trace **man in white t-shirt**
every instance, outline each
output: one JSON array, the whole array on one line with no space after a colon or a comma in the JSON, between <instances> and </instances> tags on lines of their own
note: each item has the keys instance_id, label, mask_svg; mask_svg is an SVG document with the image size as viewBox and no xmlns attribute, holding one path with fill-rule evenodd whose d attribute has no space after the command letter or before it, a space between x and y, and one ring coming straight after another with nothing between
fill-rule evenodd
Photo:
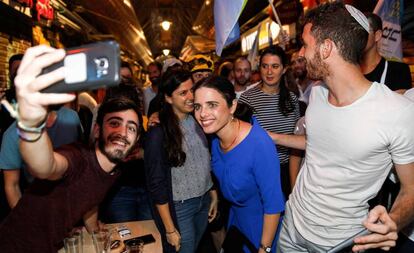
<instances>
[{"instance_id":1,"label":"man in white t-shirt","mask_svg":"<svg viewBox=\"0 0 414 253\"><path fill-rule=\"evenodd\" d=\"M305 162L300 171L293 191L286 205L286 211L278 243L278 252L325 252L334 246L365 228L372 234L357 237L352 241L356 244L351 248L354 252L372 248L380 248L388 250L395 245L398 231L411 222L414 216L414 146L414 132L412 126L414 119L414 103L390 90L386 86L368 81L361 73L358 63L366 43L369 29L368 22L363 14L354 8L338 2L321 5L307 14L302 36L303 46L300 52L307 60L308 73L312 79L321 79L326 85L313 87L306 115L306 140L303 136L285 135L270 133L271 137L279 144L295 148L306 148ZM393 163L401 183L401 189L390 212L380 205L368 210L368 200L375 196L388 174Z\"/></svg>"}]
</instances>

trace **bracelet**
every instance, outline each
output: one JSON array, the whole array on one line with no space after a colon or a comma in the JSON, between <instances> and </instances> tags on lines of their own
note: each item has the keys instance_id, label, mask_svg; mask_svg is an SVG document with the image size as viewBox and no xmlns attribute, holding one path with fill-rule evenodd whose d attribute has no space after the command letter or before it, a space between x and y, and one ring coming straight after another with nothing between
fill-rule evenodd
<instances>
[{"instance_id":1,"label":"bracelet","mask_svg":"<svg viewBox=\"0 0 414 253\"><path fill-rule=\"evenodd\" d=\"M41 137L43 133L43 131L39 132L41 133L27 132L17 127L16 130L18 135L20 139L24 141L33 143L34 142L38 141ZM38 134L38 136L34 137L35 138L27 136L30 134Z\"/></svg>"},{"instance_id":2,"label":"bracelet","mask_svg":"<svg viewBox=\"0 0 414 253\"><path fill-rule=\"evenodd\" d=\"M42 133L46 125L46 117L40 125L41 126L35 127L31 127L25 126L22 122L18 120L17 123L17 128L21 130L22 131L32 133Z\"/></svg>"},{"instance_id":3,"label":"bracelet","mask_svg":"<svg viewBox=\"0 0 414 253\"><path fill-rule=\"evenodd\" d=\"M166 230L166 234L172 234L176 233L176 229L175 229L171 232L167 232Z\"/></svg>"}]
</instances>

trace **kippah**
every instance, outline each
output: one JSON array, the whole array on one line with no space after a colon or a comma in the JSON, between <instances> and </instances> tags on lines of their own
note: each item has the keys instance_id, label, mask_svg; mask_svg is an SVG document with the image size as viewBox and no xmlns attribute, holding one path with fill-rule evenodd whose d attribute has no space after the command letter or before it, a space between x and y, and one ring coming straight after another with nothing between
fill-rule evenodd
<instances>
[{"instance_id":1,"label":"kippah","mask_svg":"<svg viewBox=\"0 0 414 253\"><path fill-rule=\"evenodd\" d=\"M369 24L368 20L364 14L356 8L350 5L346 4L345 7L350 14L369 34Z\"/></svg>"}]
</instances>

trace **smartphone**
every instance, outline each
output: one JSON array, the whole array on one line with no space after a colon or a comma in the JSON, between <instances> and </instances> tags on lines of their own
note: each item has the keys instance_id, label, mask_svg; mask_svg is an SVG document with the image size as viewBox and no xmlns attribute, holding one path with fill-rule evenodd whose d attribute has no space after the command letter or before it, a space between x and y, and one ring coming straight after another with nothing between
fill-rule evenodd
<instances>
[{"instance_id":1,"label":"smartphone","mask_svg":"<svg viewBox=\"0 0 414 253\"><path fill-rule=\"evenodd\" d=\"M66 49L66 55L63 61L54 64L43 69L42 74L48 73L60 67L65 66L65 78L61 81L54 84L42 90L45 93L64 93L89 90L100 88L116 86L120 83L120 49L119 44L115 41L103 41L84 45L78 47Z\"/></svg>"},{"instance_id":2,"label":"smartphone","mask_svg":"<svg viewBox=\"0 0 414 253\"><path fill-rule=\"evenodd\" d=\"M357 237L367 235L371 233L368 229L364 228L364 229L345 240L335 246L326 252L327 253L336 253L341 252L345 249L349 248L354 245L354 239Z\"/></svg>"},{"instance_id":3,"label":"smartphone","mask_svg":"<svg viewBox=\"0 0 414 253\"><path fill-rule=\"evenodd\" d=\"M127 245L132 243L133 245L134 241L141 240L145 243L143 244L147 244L154 243L155 241L155 239L152 234L148 234L146 235L140 236L125 240L124 239L124 244Z\"/></svg>"}]
</instances>

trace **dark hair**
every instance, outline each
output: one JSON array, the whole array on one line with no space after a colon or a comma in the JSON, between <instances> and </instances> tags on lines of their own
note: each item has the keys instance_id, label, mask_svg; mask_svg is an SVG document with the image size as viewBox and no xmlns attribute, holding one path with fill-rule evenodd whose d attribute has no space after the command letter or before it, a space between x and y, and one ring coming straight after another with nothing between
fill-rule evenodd
<instances>
[{"instance_id":1,"label":"dark hair","mask_svg":"<svg viewBox=\"0 0 414 253\"><path fill-rule=\"evenodd\" d=\"M233 84L227 79L219 76L212 76L201 80L194 85L193 89L194 93L197 89L204 87L213 89L220 93L225 100L229 109L233 105L233 101L236 99L236 95ZM239 119L248 122L250 122L253 112L252 108L246 104L242 103L238 103L234 116Z\"/></svg>"},{"instance_id":2,"label":"dark hair","mask_svg":"<svg viewBox=\"0 0 414 253\"><path fill-rule=\"evenodd\" d=\"M175 114L171 105L165 101L165 96L172 96L172 93L184 82L191 79L191 73L187 71L182 70L178 69L180 70L166 72L162 77L161 85L159 88L160 95L162 99L162 106L159 115L160 121L160 125L163 131L165 140L164 145L167 152L168 159L171 166L176 167L182 166L186 159L186 154L183 150L182 144L183 136L180 126L178 117Z\"/></svg>"},{"instance_id":3,"label":"dark hair","mask_svg":"<svg viewBox=\"0 0 414 253\"><path fill-rule=\"evenodd\" d=\"M230 74L233 69L233 64L231 62L227 61L226 61L222 63L219 68L219 72L218 75L225 78L228 78Z\"/></svg>"},{"instance_id":4,"label":"dark hair","mask_svg":"<svg viewBox=\"0 0 414 253\"><path fill-rule=\"evenodd\" d=\"M281 76L279 87L279 100L278 105L279 109L284 116L286 116L290 113L293 112L295 107L293 99L291 97L290 92L288 88L289 87L288 80L286 72ZM266 49L261 53L260 58L260 66L261 68L262 61L264 56L269 55L274 55L279 57L281 61L284 68L288 68L288 60L287 56L285 52L281 47L276 45L277 46L272 46Z\"/></svg>"},{"instance_id":5,"label":"dark hair","mask_svg":"<svg viewBox=\"0 0 414 253\"><path fill-rule=\"evenodd\" d=\"M99 107L96 122L101 128L103 125L103 120L106 114L117 112L128 110L130 109L135 111L138 117L139 125L138 133L143 133L143 122L142 115L138 109L138 107L135 102L126 96L118 96L114 97L111 97L104 100L103 102Z\"/></svg>"},{"instance_id":6,"label":"dark hair","mask_svg":"<svg viewBox=\"0 0 414 253\"><path fill-rule=\"evenodd\" d=\"M14 77L15 79L17 72L17 68L15 73L9 73L11 85L10 89L6 91L6 99L10 101L12 101L16 99L16 89L14 83ZM14 61L21 61L24 55L22 54L15 54L10 57L8 62L9 66L9 72L11 66Z\"/></svg>"},{"instance_id":7,"label":"dark hair","mask_svg":"<svg viewBox=\"0 0 414 253\"><path fill-rule=\"evenodd\" d=\"M368 19L370 28L372 28L372 31L375 32L379 30L382 30L382 18L377 15L373 13L364 13L367 18Z\"/></svg>"},{"instance_id":8,"label":"dark hair","mask_svg":"<svg viewBox=\"0 0 414 253\"><path fill-rule=\"evenodd\" d=\"M306 16L304 24L308 23L312 24L311 31L312 34L315 38L318 46L328 39L332 40L336 45L340 54L344 60L353 64L358 64L362 58L363 52L367 42L368 34L364 29L349 13L342 2L334 2L320 5L316 8L309 11Z\"/></svg>"},{"instance_id":9,"label":"dark hair","mask_svg":"<svg viewBox=\"0 0 414 253\"><path fill-rule=\"evenodd\" d=\"M106 90L106 94L104 98L104 100L106 100L118 97L123 96L131 100L136 104L139 111L143 114L143 101L142 90L137 86L129 80L125 81L123 79L119 85L120 86L111 87Z\"/></svg>"},{"instance_id":10,"label":"dark hair","mask_svg":"<svg viewBox=\"0 0 414 253\"><path fill-rule=\"evenodd\" d=\"M163 67L161 63L156 61L152 62L148 65L148 67L152 65L157 67L157 68L160 72L161 74L162 70L162 66Z\"/></svg>"},{"instance_id":11,"label":"dark hair","mask_svg":"<svg viewBox=\"0 0 414 253\"><path fill-rule=\"evenodd\" d=\"M131 74L133 73L132 69L129 63L125 61L122 61L121 64L120 68L128 68L130 70Z\"/></svg>"},{"instance_id":12,"label":"dark hair","mask_svg":"<svg viewBox=\"0 0 414 253\"><path fill-rule=\"evenodd\" d=\"M20 61L22 60L24 55L22 54L17 54L13 55L10 57L8 62L9 66L15 61Z\"/></svg>"}]
</instances>

